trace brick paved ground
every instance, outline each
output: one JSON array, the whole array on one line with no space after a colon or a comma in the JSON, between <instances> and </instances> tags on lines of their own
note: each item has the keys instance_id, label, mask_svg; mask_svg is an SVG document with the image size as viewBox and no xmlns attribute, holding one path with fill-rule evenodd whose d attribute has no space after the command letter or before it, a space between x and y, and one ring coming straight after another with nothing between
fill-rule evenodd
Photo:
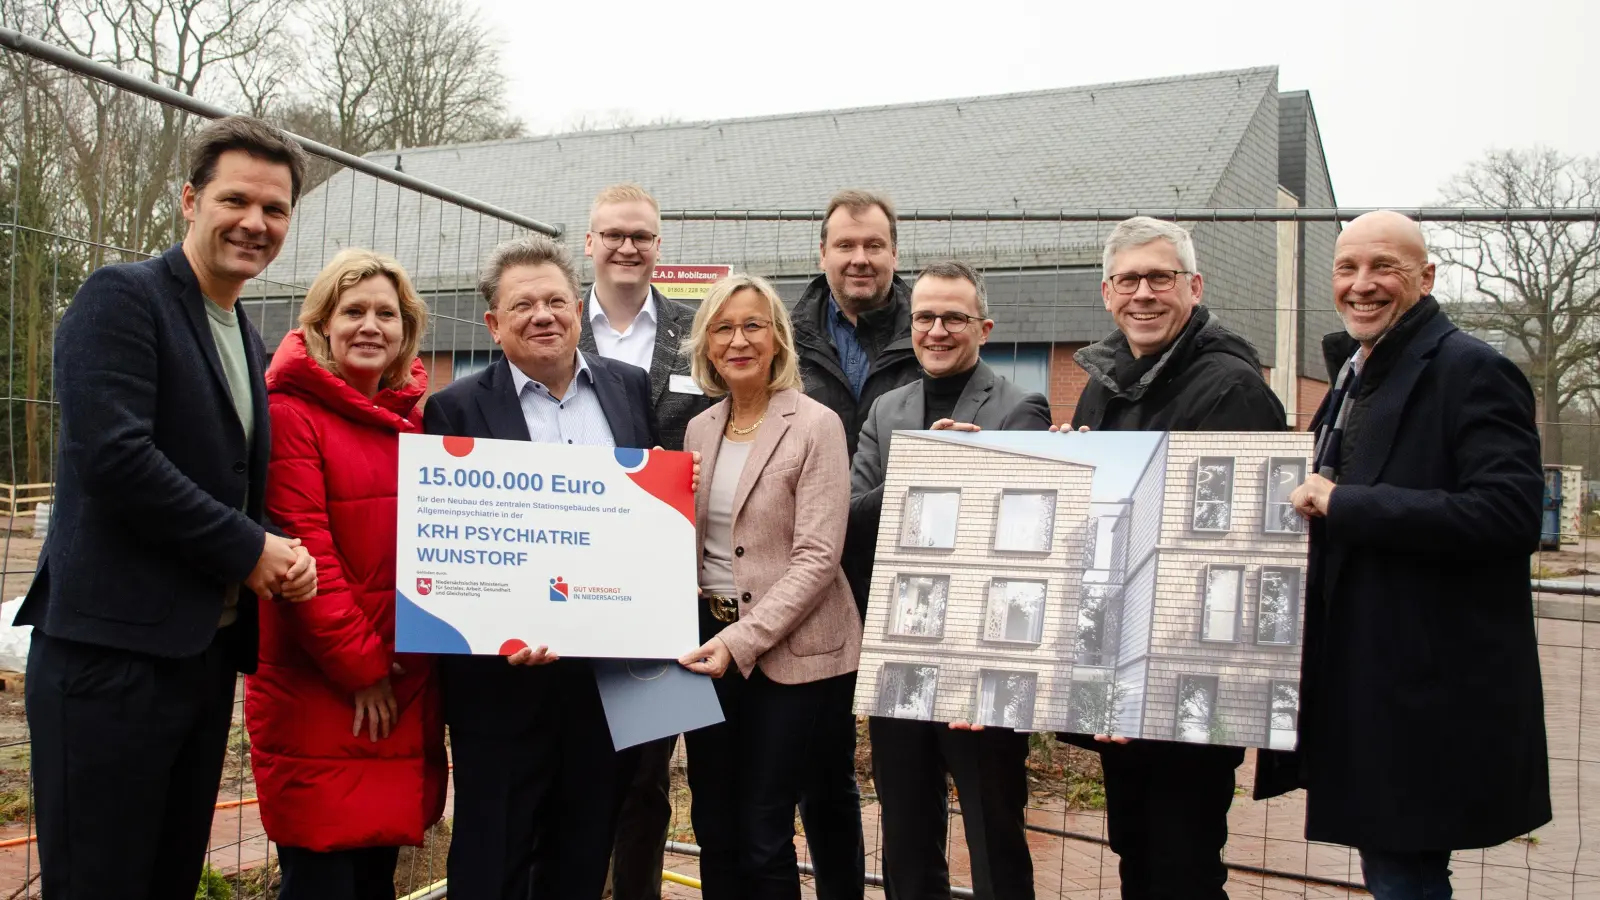
<instances>
[{"instance_id":1,"label":"brick paved ground","mask_svg":"<svg viewBox=\"0 0 1600 900\"><path fill-rule=\"evenodd\" d=\"M1456 897L1466 900L1600 899L1600 849L1592 837L1600 833L1600 800L1600 773L1600 603L1588 605L1588 622L1541 617L1539 628L1556 820L1527 840L1488 850L1457 854L1453 869ZM1231 838L1226 852L1229 863L1357 883L1360 870L1347 849L1303 842L1303 799L1299 793L1260 804L1246 796L1253 774L1249 760L1238 777L1243 790L1230 815ZM1095 840L1067 839L1036 833L1030 835L1039 898L1082 900L1117 897L1116 856ZM213 831L211 864L225 872L259 867L269 852L255 806L249 805L219 811ZM1358 890L1234 871L1227 888L1231 897L1276 900L1366 896ZM0 848L0 898L37 896L37 881L30 890L23 886L39 865L32 845ZM1028 815L1030 823L1095 838L1105 833L1100 813L1065 811L1057 800L1043 802ZM959 816L951 826L951 870L956 885L970 884ZM869 833L868 871L878 870L877 805L869 803L863 814ZM698 873L693 857L668 855L668 869L691 877ZM696 890L668 883L663 896L670 898L698 898ZM0 827L0 842L27 834L23 826ZM241 796L236 784L222 791L223 801ZM687 826L687 805L679 811L680 825ZM427 884L426 873L417 872L415 882ZM867 896L882 899L882 891L870 890ZM804 839L796 839L803 859ZM804 896L815 896L807 883Z\"/></svg>"},{"instance_id":2,"label":"brick paved ground","mask_svg":"<svg viewBox=\"0 0 1600 900\"><path fill-rule=\"evenodd\" d=\"M1460 900L1529 900L1533 898L1600 898L1600 803L1590 799L1580 808L1579 799L1600 796L1600 621L1586 623L1546 618L1538 620L1556 821L1537 831L1532 840L1483 851L1457 853L1453 864L1455 895ZM1261 803L1248 798L1254 769L1249 759L1239 772L1240 793L1229 816L1231 837L1225 854L1228 863L1359 884L1359 865L1353 853L1342 847L1308 844L1303 840L1304 804L1301 792ZM1039 898L1118 898L1116 856L1098 843L1034 834L1030 836ZM1335 898L1368 896L1363 891L1233 871L1227 889L1232 898ZM1057 803L1030 810L1029 823L1097 837L1104 836L1103 819L1099 813L1067 813ZM959 816L952 821L951 866L955 883L970 884ZM669 869L692 876L697 870L691 857L668 857ZM669 885L665 897L694 898L692 889ZM864 810L868 829L876 829L876 806ZM875 854L870 855L869 869L876 870ZM882 898L882 892L869 891L869 897Z\"/></svg>"}]
</instances>

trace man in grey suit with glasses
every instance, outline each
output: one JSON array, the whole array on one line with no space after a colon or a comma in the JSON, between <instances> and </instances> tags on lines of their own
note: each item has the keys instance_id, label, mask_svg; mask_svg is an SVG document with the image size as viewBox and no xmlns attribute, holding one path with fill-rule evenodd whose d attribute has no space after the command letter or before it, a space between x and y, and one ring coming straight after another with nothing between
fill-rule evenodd
<instances>
[{"instance_id":1,"label":"man in grey suit with glasses","mask_svg":"<svg viewBox=\"0 0 1600 900\"><path fill-rule=\"evenodd\" d=\"M889 897L949 897L949 873L944 851L947 838L947 774L955 780L969 842L974 894L999 900L1033 900L1033 867L1023 826L1028 790L1025 768L1029 735L1008 729L874 717L870 719L874 780L879 796L883 834L883 868ZM923 377L880 396L868 412L853 459L849 534L857 551L845 563L861 567L860 583L868 583L881 513L886 464L894 430L1047 430L1052 423L1046 397L1025 391L995 373L978 356L993 326L982 276L964 263L947 262L930 265L918 276L910 296L912 343Z\"/></svg>"}]
</instances>

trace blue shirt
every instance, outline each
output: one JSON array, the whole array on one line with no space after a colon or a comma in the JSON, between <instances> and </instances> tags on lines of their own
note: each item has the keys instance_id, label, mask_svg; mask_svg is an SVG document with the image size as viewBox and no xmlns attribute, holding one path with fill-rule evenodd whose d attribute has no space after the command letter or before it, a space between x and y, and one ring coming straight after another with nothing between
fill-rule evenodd
<instances>
[{"instance_id":1,"label":"blue shirt","mask_svg":"<svg viewBox=\"0 0 1600 900\"><path fill-rule=\"evenodd\" d=\"M513 381L531 439L535 442L593 445L615 447L614 438L598 398L592 373L581 351L577 351L574 375L562 399L553 396L547 386L530 378L515 365L510 365Z\"/></svg>"},{"instance_id":2,"label":"blue shirt","mask_svg":"<svg viewBox=\"0 0 1600 900\"><path fill-rule=\"evenodd\" d=\"M830 293L824 315L826 327L854 396L859 399L870 370L871 360L857 338L856 327L844 313Z\"/></svg>"}]
</instances>

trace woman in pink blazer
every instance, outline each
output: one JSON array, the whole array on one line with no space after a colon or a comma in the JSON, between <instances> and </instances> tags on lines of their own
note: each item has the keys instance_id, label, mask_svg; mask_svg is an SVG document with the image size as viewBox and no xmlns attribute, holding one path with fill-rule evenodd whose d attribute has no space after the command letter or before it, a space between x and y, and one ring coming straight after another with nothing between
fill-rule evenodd
<instances>
[{"instance_id":1,"label":"woman in pink blazer","mask_svg":"<svg viewBox=\"0 0 1600 900\"><path fill-rule=\"evenodd\" d=\"M686 735L692 823L701 849L700 869L706 900L800 897L793 821L816 721L848 710L861 646L861 622L840 563L850 495L848 454L842 423L833 411L803 395L789 314L771 286L761 278L736 274L715 284L697 312L687 344L693 376L707 395L726 398L689 422L684 449L701 453L702 475L696 497L703 645L679 661L689 669L714 677L726 722Z\"/></svg>"}]
</instances>

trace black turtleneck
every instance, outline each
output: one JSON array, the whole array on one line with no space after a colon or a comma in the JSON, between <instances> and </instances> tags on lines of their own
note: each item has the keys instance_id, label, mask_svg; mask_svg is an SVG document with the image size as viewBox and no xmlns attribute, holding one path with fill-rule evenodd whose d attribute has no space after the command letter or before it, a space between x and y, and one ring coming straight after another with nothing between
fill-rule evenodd
<instances>
[{"instance_id":1,"label":"black turtleneck","mask_svg":"<svg viewBox=\"0 0 1600 900\"><path fill-rule=\"evenodd\" d=\"M925 371L922 376L925 411L923 427L927 428L940 419L952 417L954 411L960 396L977 367L975 365L963 372L942 377L930 377Z\"/></svg>"}]
</instances>

